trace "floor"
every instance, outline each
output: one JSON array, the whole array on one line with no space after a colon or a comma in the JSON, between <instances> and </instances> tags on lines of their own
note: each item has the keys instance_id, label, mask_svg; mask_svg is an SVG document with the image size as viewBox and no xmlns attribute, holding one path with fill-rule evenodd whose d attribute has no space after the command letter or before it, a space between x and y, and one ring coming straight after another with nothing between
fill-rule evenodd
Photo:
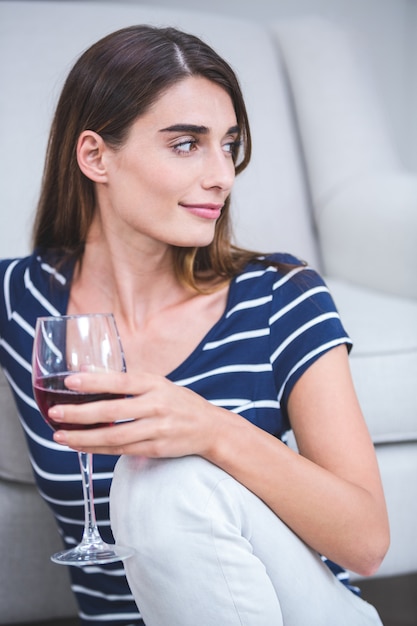
<instances>
[{"instance_id":1,"label":"floor","mask_svg":"<svg viewBox=\"0 0 417 626\"><path fill-rule=\"evenodd\" d=\"M417 573L409 576L381 579L364 580L359 582L362 592L362 597L377 608L383 622L384 626L417 626ZM29 624L32 626L79 626L78 620L74 619L49 622L33 622ZM29 626L23 624L15 624L9 626Z\"/></svg>"},{"instance_id":2,"label":"floor","mask_svg":"<svg viewBox=\"0 0 417 626\"><path fill-rule=\"evenodd\" d=\"M417 626L417 573L413 575L382 579L366 580L360 581L360 585L362 592L362 597L372 604L377 608L383 622L384 626Z\"/></svg>"}]
</instances>

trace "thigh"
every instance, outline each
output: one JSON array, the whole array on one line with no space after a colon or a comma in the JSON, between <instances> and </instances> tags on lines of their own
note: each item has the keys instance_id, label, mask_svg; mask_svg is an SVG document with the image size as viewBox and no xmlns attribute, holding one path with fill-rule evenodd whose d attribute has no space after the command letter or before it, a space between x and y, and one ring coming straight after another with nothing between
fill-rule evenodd
<instances>
[{"instance_id":1,"label":"thigh","mask_svg":"<svg viewBox=\"0 0 417 626\"><path fill-rule=\"evenodd\" d=\"M147 626L216 626L220 623L239 626L327 626L368 626L380 623L373 608L356 597L339 582L322 562L262 501L221 469L198 457L186 457L178 459L148 460L125 456L117 464L111 492L111 518L113 531L118 542L134 546L136 555L124 563L129 583Z\"/></svg>"}]
</instances>

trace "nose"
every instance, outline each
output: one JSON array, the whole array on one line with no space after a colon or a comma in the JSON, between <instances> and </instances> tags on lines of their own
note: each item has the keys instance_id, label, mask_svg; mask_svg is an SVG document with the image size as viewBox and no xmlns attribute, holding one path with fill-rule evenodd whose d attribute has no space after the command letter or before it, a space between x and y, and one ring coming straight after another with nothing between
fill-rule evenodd
<instances>
[{"instance_id":1,"label":"nose","mask_svg":"<svg viewBox=\"0 0 417 626\"><path fill-rule=\"evenodd\" d=\"M211 150L206 159L203 167L202 186L206 189L217 188L223 191L229 192L233 185L235 178L235 168L233 160L230 154L226 153L223 148L221 148Z\"/></svg>"}]
</instances>

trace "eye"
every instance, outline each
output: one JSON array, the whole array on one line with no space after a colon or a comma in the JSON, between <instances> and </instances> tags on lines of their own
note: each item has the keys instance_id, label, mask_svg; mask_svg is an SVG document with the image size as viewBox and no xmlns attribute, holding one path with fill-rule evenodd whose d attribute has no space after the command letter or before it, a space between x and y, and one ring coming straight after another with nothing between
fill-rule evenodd
<instances>
[{"instance_id":1,"label":"eye","mask_svg":"<svg viewBox=\"0 0 417 626\"><path fill-rule=\"evenodd\" d=\"M198 142L194 139L186 138L188 139L181 140L176 143L173 145L173 149L176 153L181 154L186 154L192 152L196 147Z\"/></svg>"},{"instance_id":2,"label":"eye","mask_svg":"<svg viewBox=\"0 0 417 626\"><path fill-rule=\"evenodd\" d=\"M236 158L238 154L240 148L242 144L241 140L236 140L230 141L224 144L223 148L227 153L231 154L233 158Z\"/></svg>"}]
</instances>

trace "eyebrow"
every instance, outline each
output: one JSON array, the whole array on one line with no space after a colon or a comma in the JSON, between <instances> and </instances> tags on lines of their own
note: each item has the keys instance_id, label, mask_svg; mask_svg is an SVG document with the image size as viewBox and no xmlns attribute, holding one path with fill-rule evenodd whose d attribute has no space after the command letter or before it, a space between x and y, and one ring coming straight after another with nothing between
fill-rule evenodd
<instances>
[{"instance_id":1,"label":"eyebrow","mask_svg":"<svg viewBox=\"0 0 417 626\"><path fill-rule=\"evenodd\" d=\"M180 132L193 133L201 135L205 135L209 133L209 128L205 126L199 125L189 124L185 124L179 123L162 129L158 132ZM240 134L240 129L238 125L236 125L229 128L226 134Z\"/></svg>"}]
</instances>

